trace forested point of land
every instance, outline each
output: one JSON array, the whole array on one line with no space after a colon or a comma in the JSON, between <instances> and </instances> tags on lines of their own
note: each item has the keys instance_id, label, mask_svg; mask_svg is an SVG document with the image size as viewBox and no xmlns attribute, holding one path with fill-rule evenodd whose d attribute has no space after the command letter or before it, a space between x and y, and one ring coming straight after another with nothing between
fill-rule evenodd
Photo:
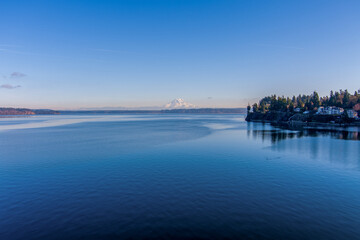
<instances>
[{"instance_id":1,"label":"forested point of land","mask_svg":"<svg viewBox=\"0 0 360 240\"><path fill-rule=\"evenodd\" d=\"M268 111L286 111L293 112L297 108L302 111L310 111L317 110L320 106L327 107L332 106L347 109L352 109L356 111L360 111L360 89L352 94L347 90L331 91L329 96L320 97L316 91L309 95L301 95L290 97L279 96L273 95L262 98L258 103L253 104L252 109L255 112L262 112L264 113ZM251 109L250 104L247 108L249 112Z\"/></svg>"}]
</instances>

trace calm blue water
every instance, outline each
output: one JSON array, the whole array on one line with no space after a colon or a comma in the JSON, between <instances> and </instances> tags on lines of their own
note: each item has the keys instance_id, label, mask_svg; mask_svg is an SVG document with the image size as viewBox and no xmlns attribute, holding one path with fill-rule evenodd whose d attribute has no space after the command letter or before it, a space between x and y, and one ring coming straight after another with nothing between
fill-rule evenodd
<instances>
[{"instance_id":1,"label":"calm blue water","mask_svg":"<svg viewBox=\"0 0 360 240\"><path fill-rule=\"evenodd\" d=\"M260 123L246 123L241 115L70 115L66 116L40 116L28 118L0 118L0 239L160 239L320 239L360 239L360 141L357 132L328 133L324 132L297 132L277 129Z\"/></svg>"}]
</instances>

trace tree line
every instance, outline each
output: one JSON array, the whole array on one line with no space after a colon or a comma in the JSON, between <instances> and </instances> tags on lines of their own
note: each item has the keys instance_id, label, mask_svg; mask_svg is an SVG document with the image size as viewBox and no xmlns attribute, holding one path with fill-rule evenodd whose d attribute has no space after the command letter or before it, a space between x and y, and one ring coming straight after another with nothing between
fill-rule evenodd
<instances>
[{"instance_id":1,"label":"tree line","mask_svg":"<svg viewBox=\"0 0 360 240\"><path fill-rule=\"evenodd\" d=\"M309 95L301 95L290 97L279 96L273 95L262 98L258 103L253 104L252 108L254 112L281 111L288 111L292 112L295 108L299 108L302 111L307 111L317 110L321 106L327 107L332 106L340 107L346 109L352 109L355 105L359 108L360 98L360 89L352 94L347 90L342 90L333 92L332 90L329 96L320 97L316 91ZM250 104L247 108L249 112L251 110Z\"/></svg>"}]
</instances>

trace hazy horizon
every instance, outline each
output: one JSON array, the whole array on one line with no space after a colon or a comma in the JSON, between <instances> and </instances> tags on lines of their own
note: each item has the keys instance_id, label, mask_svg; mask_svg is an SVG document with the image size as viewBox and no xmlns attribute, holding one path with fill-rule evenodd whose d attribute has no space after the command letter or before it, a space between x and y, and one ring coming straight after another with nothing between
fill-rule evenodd
<instances>
[{"instance_id":1,"label":"hazy horizon","mask_svg":"<svg viewBox=\"0 0 360 240\"><path fill-rule=\"evenodd\" d=\"M67 109L118 107L132 108L162 106L176 98L180 98L199 107L225 107L229 108L244 107L257 101L264 96L272 94L289 96L301 94L309 94L315 90L322 96L328 95L331 90L348 89L350 93L359 89L360 61L360 2L356 1L176 1L88 1L84 2L62 1L57 3L45 1L6 1L2 3L2 13L0 17L0 107L13 107Z\"/></svg>"}]
</instances>

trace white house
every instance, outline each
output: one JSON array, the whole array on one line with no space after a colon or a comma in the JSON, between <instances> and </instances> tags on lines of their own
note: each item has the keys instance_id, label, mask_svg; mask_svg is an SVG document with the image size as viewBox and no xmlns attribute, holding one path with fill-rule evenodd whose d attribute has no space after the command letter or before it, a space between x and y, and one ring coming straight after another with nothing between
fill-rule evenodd
<instances>
[{"instance_id":1,"label":"white house","mask_svg":"<svg viewBox=\"0 0 360 240\"><path fill-rule=\"evenodd\" d=\"M341 115L344 111L344 109L342 108L331 106L329 107L319 107L317 113L315 114L326 115Z\"/></svg>"},{"instance_id":2,"label":"white house","mask_svg":"<svg viewBox=\"0 0 360 240\"><path fill-rule=\"evenodd\" d=\"M322 114L320 115L325 114L325 108L323 107L319 107L316 113L317 114Z\"/></svg>"},{"instance_id":3,"label":"white house","mask_svg":"<svg viewBox=\"0 0 360 240\"><path fill-rule=\"evenodd\" d=\"M332 115L341 115L344 111L344 109L342 108L336 107L332 107L331 112Z\"/></svg>"}]
</instances>

